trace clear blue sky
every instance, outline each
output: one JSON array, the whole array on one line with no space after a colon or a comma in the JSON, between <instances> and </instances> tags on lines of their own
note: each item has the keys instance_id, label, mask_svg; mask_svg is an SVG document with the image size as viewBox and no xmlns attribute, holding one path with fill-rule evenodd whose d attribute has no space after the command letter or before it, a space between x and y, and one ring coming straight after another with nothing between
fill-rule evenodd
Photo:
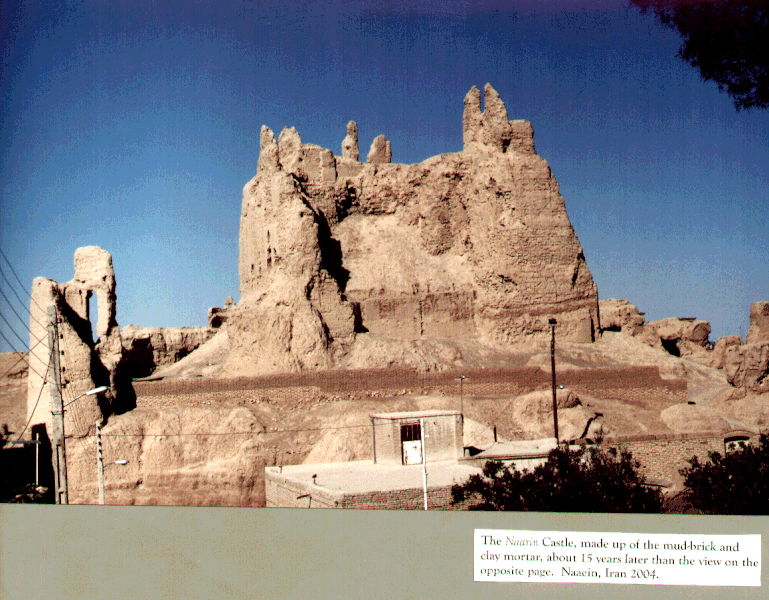
<instances>
[{"instance_id":1,"label":"clear blue sky","mask_svg":"<svg viewBox=\"0 0 769 600\"><path fill-rule=\"evenodd\" d=\"M65 282L73 277L72 257L76 247L95 244L111 252L116 272L119 325L168 326L205 325L207 308L222 305L228 295L238 300L238 233L242 188L255 173L262 123L276 131L294 125L304 140L339 152L348 119L358 122L362 155L376 135L385 134L392 143L394 162L413 163L441 153L461 150L462 99L470 87L491 83L506 103L510 117L532 121L537 152L551 164L601 297L628 298L651 319L690 316L711 321L712 337L747 331L749 303L769 299L769 112L736 112L729 97L675 57L679 37L620 0L512 2L234 1L2 1L0 246L27 287L37 275ZM26 340L27 336L2 297L0 310ZM19 350L22 346L1 320L0 328Z\"/></svg>"}]
</instances>

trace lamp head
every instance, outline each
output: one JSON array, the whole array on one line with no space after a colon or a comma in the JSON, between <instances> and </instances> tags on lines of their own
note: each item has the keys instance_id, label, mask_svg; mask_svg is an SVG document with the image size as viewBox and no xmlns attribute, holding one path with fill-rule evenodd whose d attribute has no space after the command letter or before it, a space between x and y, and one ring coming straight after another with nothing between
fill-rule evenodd
<instances>
[{"instance_id":1,"label":"lamp head","mask_svg":"<svg viewBox=\"0 0 769 600\"><path fill-rule=\"evenodd\" d=\"M101 386L87 391L84 395L92 395L99 394L105 392L109 390L109 387L105 386Z\"/></svg>"}]
</instances>

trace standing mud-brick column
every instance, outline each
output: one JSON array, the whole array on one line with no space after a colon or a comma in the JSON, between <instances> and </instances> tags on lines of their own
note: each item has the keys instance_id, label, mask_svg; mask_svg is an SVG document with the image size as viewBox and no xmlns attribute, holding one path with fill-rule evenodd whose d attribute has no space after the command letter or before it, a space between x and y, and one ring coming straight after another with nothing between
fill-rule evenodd
<instances>
[{"instance_id":1,"label":"standing mud-brick column","mask_svg":"<svg viewBox=\"0 0 769 600\"><path fill-rule=\"evenodd\" d=\"M46 329L49 321L48 311L53 308L57 316L57 339L61 397L64 405L64 427L69 434L79 438L93 432L95 421L104 419L108 411L102 395L85 395L86 391L102 386L109 386L114 397L114 374L122 358L122 344L116 319L115 281L111 255L102 249L93 246L76 249L74 261L75 279L66 283L58 283L46 278L37 278L33 281L30 308L30 375L28 381L27 414L31 426L43 424L48 432L52 431L53 423L51 418L52 402L50 387L51 377L45 375L50 367L52 348ZM96 328L97 340L93 339L92 327L89 312L89 298L96 293L99 319Z\"/></svg>"}]
</instances>

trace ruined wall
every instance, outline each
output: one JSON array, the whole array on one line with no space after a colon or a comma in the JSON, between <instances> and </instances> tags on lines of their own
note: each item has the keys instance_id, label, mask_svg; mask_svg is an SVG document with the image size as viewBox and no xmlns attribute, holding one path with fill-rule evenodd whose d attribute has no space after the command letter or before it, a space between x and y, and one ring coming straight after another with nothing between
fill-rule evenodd
<instances>
[{"instance_id":1,"label":"ruined wall","mask_svg":"<svg viewBox=\"0 0 769 600\"><path fill-rule=\"evenodd\" d=\"M208 327L152 328L129 325L120 331L123 350L123 361L130 364L132 377L139 378L148 376L161 366L173 364L188 355L198 347L213 337L216 329Z\"/></svg>"},{"instance_id":2,"label":"ruined wall","mask_svg":"<svg viewBox=\"0 0 769 600\"><path fill-rule=\"evenodd\" d=\"M242 299L234 320L236 355L247 358L249 346L260 345L265 351L249 357L258 363L257 370L297 370L332 366L350 347L359 332L407 340L479 336L488 343L504 347L530 339L546 340L549 333L548 318L557 317L562 339L590 343L599 329L597 291L548 163L535 154L531 123L508 120L506 108L490 85L484 88L485 108L481 111L479 90L472 88L465 100L462 152L440 155L414 165L390 164L392 148L383 135L375 139L366 163L358 162L358 128L350 121L338 158L329 150L303 142L294 128L286 128L276 141L270 129L262 128L258 172L244 190L241 218L239 267Z\"/></svg>"},{"instance_id":3,"label":"ruined wall","mask_svg":"<svg viewBox=\"0 0 769 600\"><path fill-rule=\"evenodd\" d=\"M749 344L765 342L769 342L769 301L759 301L751 304L750 311L750 324L746 338L746 343Z\"/></svg>"},{"instance_id":4,"label":"ruined wall","mask_svg":"<svg viewBox=\"0 0 769 600\"><path fill-rule=\"evenodd\" d=\"M246 408L229 406L155 410L137 410L112 417L102 431L102 443L104 460L105 504L119 505L242 506L264 506L264 477L265 455L260 423ZM68 441L68 467L71 504L96 504L98 500L95 439L90 437ZM114 464L116 460L127 461L125 465Z\"/></svg>"},{"instance_id":5,"label":"ruined wall","mask_svg":"<svg viewBox=\"0 0 769 600\"><path fill-rule=\"evenodd\" d=\"M48 367L52 352L49 344L47 328L50 321L48 314L49 306L56 309L61 369L62 396L64 404L73 403L65 411L65 431L67 435L83 436L93 429L97 420L102 420L107 411L103 399L95 395L77 398L85 392L98 386L109 386L114 393L117 384L115 377L122 350L119 331L115 317L115 281L111 255L98 247L90 246L77 249L74 256L74 279L66 283L58 283L46 278L36 278L32 285L30 312L30 372L28 382L27 414L31 425L44 424L50 436L52 430L50 386L44 383L49 378ZM96 328L97 340L93 340L89 311L89 300L92 294L97 295L98 321Z\"/></svg>"}]
</instances>

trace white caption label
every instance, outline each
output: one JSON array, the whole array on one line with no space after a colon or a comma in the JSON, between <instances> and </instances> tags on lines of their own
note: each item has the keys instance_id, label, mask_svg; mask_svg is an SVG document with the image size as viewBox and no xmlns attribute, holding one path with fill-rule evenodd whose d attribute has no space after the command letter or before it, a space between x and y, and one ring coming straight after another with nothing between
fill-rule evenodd
<instances>
[{"instance_id":1,"label":"white caption label","mask_svg":"<svg viewBox=\"0 0 769 600\"><path fill-rule=\"evenodd\" d=\"M519 531L476 529L474 541L474 581L581 583L607 583L673 585L761 586L761 535L708 535L533 531Z\"/></svg>"}]
</instances>

